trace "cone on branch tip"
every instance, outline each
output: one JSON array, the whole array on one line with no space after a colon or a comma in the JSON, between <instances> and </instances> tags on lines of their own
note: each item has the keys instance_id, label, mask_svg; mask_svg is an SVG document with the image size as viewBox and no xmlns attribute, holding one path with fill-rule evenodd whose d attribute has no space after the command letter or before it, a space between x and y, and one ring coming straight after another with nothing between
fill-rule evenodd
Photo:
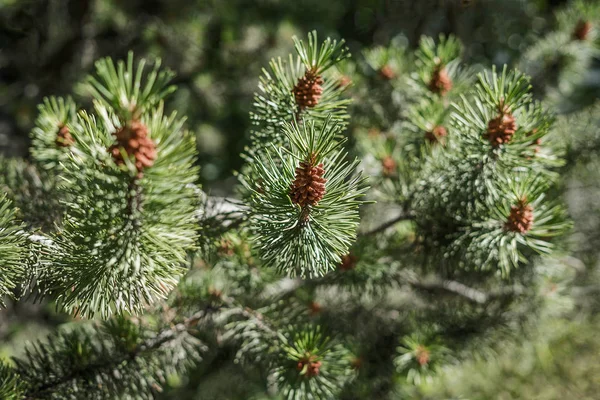
<instances>
[{"instance_id":1,"label":"cone on branch tip","mask_svg":"<svg viewBox=\"0 0 600 400\"><path fill-rule=\"evenodd\" d=\"M442 64L438 64L435 68L432 75L431 79L429 83L429 88L432 92L443 96L449 92L453 85L452 81L446 69Z\"/></svg>"},{"instance_id":2,"label":"cone on branch tip","mask_svg":"<svg viewBox=\"0 0 600 400\"><path fill-rule=\"evenodd\" d=\"M74 140L70 132L69 128L65 125L60 125L57 134L55 142L57 146L62 147L69 147L73 145L74 144Z\"/></svg>"},{"instance_id":3,"label":"cone on branch tip","mask_svg":"<svg viewBox=\"0 0 600 400\"><path fill-rule=\"evenodd\" d=\"M498 116L488 122L488 128L485 136L494 147L510 142L517 129L516 119L514 117L507 108L502 105L499 108L500 111Z\"/></svg>"},{"instance_id":4,"label":"cone on branch tip","mask_svg":"<svg viewBox=\"0 0 600 400\"><path fill-rule=\"evenodd\" d=\"M431 131L426 132L425 137L430 144L441 143L447 135L447 131L445 127L440 125L434 127Z\"/></svg>"},{"instance_id":5,"label":"cone on branch tip","mask_svg":"<svg viewBox=\"0 0 600 400\"><path fill-rule=\"evenodd\" d=\"M324 81L322 77L312 70L307 70L304 76L300 77L297 82L292 91L297 105L300 111L301 111L307 108L314 108L319 102L323 92L323 86Z\"/></svg>"},{"instance_id":6,"label":"cone on branch tip","mask_svg":"<svg viewBox=\"0 0 600 400\"><path fill-rule=\"evenodd\" d=\"M354 255L350 253L347 254L341 257L341 261L338 267L340 270L344 271L348 271L354 269L358 260L358 258Z\"/></svg>"},{"instance_id":7,"label":"cone on branch tip","mask_svg":"<svg viewBox=\"0 0 600 400\"><path fill-rule=\"evenodd\" d=\"M356 357L352 359L350 363L353 369L357 370L360 369L363 363L363 362L362 358L358 357Z\"/></svg>"},{"instance_id":8,"label":"cone on branch tip","mask_svg":"<svg viewBox=\"0 0 600 400\"><path fill-rule=\"evenodd\" d=\"M318 314L322 311L323 307L319 303L315 301L311 301L309 304L309 311L310 315L314 315L313 316Z\"/></svg>"},{"instance_id":9,"label":"cone on branch tip","mask_svg":"<svg viewBox=\"0 0 600 400\"><path fill-rule=\"evenodd\" d=\"M325 186L326 180L323 176L325 172L322 163L316 165L316 156L313 154L308 161L302 161L296 169L295 179L290 187L289 195L293 203L299 205L304 209L308 206L316 206L326 193Z\"/></svg>"},{"instance_id":10,"label":"cone on branch tip","mask_svg":"<svg viewBox=\"0 0 600 400\"><path fill-rule=\"evenodd\" d=\"M350 85L352 82L351 78L346 75L343 75L338 81L338 85L343 88L344 88Z\"/></svg>"},{"instance_id":11,"label":"cone on branch tip","mask_svg":"<svg viewBox=\"0 0 600 400\"><path fill-rule=\"evenodd\" d=\"M379 76L386 80L390 80L394 78L395 77L395 73L391 67L388 64L384 65L379 69Z\"/></svg>"},{"instance_id":12,"label":"cone on branch tip","mask_svg":"<svg viewBox=\"0 0 600 400\"><path fill-rule=\"evenodd\" d=\"M135 158L135 163L138 173L138 177L142 178L144 169L152 166L156 158L156 147L154 143L148 136L148 130L147 126L138 120L134 120L129 124L122 127L114 134L117 142L108 149L117 164L122 165L124 161L120 148L122 147L125 150L126 154Z\"/></svg>"},{"instance_id":13,"label":"cone on branch tip","mask_svg":"<svg viewBox=\"0 0 600 400\"><path fill-rule=\"evenodd\" d=\"M573 38L580 41L583 41L587 39L592 29L592 25L591 22L584 20L580 20L576 26L573 32Z\"/></svg>"},{"instance_id":14,"label":"cone on branch tip","mask_svg":"<svg viewBox=\"0 0 600 400\"><path fill-rule=\"evenodd\" d=\"M390 156L386 156L382 161L382 167L384 175L389 176L394 174L396 170L397 164L394 159Z\"/></svg>"},{"instance_id":15,"label":"cone on branch tip","mask_svg":"<svg viewBox=\"0 0 600 400\"><path fill-rule=\"evenodd\" d=\"M313 377L318 376L320 372L320 368L322 365L321 361L318 361L316 356L312 355L307 355L299 360L297 364L297 369L301 375L304 375L309 378Z\"/></svg>"},{"instance_id":16,"label":"cone on branch tip","mask_svg":"<svg viewBox=\"0 0 600 400\"><path fill-rule=\"evenodd\" d=\"M525 198L521 198L515 205L511 206L510 214L506 223L505 228L509 231L523 234L528 232L532 227L534 219L533 211L533 207L529 204Z\"/></svg>"},{"instance_id":17,"label":"cone on branch tip","mask_svg":"<svg viewBox=\"0 0 600 400\"><path fill-rule=\"evenodd\" d=\"M419 345L415 350L415 357L420 366L424 366L428 364L430 360L430 352L425 346L421 345Z\"/></svg>"}]
</instances>

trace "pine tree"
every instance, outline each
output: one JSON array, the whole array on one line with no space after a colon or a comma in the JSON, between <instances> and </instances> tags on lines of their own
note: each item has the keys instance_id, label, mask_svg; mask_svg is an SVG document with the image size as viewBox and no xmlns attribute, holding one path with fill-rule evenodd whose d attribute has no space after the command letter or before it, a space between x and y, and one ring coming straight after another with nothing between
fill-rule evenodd
<instances>
[{"instance_id":1,"label":"pine tree","mask_svg":"<svg viewBox=\"0 0 600 400\"><path fill-rule=\"evenodd\" d=\"M5 195L0 201L0 296L29 293L82 320L28 346L23 354L0 364L0 397L10 399L153 399L199 369L212 368L214 359L233 358L246 398L325 399L461 396L445 383L461 375L460 366L475 369L504 342L530 332L542 316L556 311L547 291L566 301L559 288L572 282L560 267L563 241L571 226L561 199L561 173L583 161L596 136L587 136L584 144L565 139L566 119L556 115L555 91L537 92L529 76L510 66L479 68L464 65L461 44L455 36L422 37L415 52L396 40L388 46L366 50L359 62L352 61L343 41L319 40L313 31L306 41L294 37L294 55L272 61L261 77L251 113L250 147L241 155L247 164L239 171L239 200L227 200L228 211L222 212L199 186L195 142L180 116L165 111L164 99L175 91L172 72L161 68L160 60L134 62L133 52L123 61L101 60L81 88L92 100L91 107L83 110L72 98L46 98L31 136L33 165L3 162ZM560 15L556 35L569 27L577 55L595 55L593 5L585 4L589 20L582 18L580 2ZM520 65L527 65L546 49L544 39L528 53ZM578 122L597 128L597 111ZM42 206L30 207L23 193L34 193ZM370 98L371 83L386 88ZM58 215L43 213L52 207Z\"/></svg>"}]
</instances>

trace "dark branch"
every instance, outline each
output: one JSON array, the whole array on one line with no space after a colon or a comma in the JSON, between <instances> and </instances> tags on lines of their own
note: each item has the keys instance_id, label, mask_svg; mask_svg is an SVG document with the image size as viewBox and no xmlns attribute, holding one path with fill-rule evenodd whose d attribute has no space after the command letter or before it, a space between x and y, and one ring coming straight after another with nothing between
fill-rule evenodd
<instances>
[{"instance_id":1,"label":"dark branch","mask_svg":"<svg viewBox=\"0 0 600 400\"><path fill-rule=\"evenodd\" d=\"M371 230L361 233L361 236L370 236L384 231L391 227L400 222L414 219L414 216L410 213L403 213L398 216L394 218Z\"/></svg>"}]
</instances>

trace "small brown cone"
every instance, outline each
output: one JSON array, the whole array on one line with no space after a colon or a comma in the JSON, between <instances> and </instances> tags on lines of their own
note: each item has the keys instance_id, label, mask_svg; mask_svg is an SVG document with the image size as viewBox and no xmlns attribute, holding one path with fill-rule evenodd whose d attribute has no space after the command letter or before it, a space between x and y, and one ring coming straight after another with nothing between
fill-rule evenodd
<instances>
[{"instance_id":1,"label":"small brown cone","mask_svg":"<svg viewBox=\"0 0 600 400\"><path fill-rule=\"evenodd\" d=\"M362 367L363 361L361 357L356 357L351 360L350 365L351 365L353 369L357 370L361 368Z\"/></svg>"},{"instance_id":2,"label":"small brown cone","mask_svg":"<svg viewBox=\"0 0 600 400\"><path fill-rule=\"evenodd\" d=\"M430 351L422 345L418 345L415 351L415 357L420 366L424 366L428 364L430 360Z\"/></svg>"},{"instance_id":3,"label":"small brown cone","mask_svg":"<svg viewBox=\"0 0 600 400\"><path fill-rule=\"evenodd\" d=\"M297 83L292 90L296 103L301 111L307 108L313 108L318 104L323 92L323 88L322 86L324 82L322 77L311 70L307 70L304 76L298 79Z\"/></svg>"},{"instance_id":4,"label":"small brown cone","mask_svg":"<svg viewBox=\"0 0 600 400\"><path fill-rule=\"evenodd\" d=\"M70 132L69 128L65 125L60 125L57 133L55 141L56 145L60 147L69 147L73 145L74 144L74 140Z\"/></svg>"},{"instance_id":5,"label":"small brown cone","mask_svg":"<svg viewBox=\"0 0 600 400\"><path fill-rule=\"evenodd\" d=\"M502 112L499 116L493 119L488 122L488 129L485 136L494 147L510 142L517 129L516 121L513 115L508 112Z\"/></svg>"},{"instance_id":6,"label":"small brown cone","mask_svg":"<svg viewBox=\"0 0 600 400\"><path fill-rule=\"evenodd\" d=\"M446 69L443 65L438 65L434 70L431 79L429 83L429 89L434 93L444 96L452 89L453 85L452 81Z\"/></svg>"},{"instance_id":7,"label":"small brown cone","mask_svg":"<svg viewBox=\"0 0 600 400\"><path fill-rule=\"evenodd\" d=\"M576 26L573 32L573 38L576 40L582 41L587 40L592 29L592 25L590 21L580 20Z\"/></svg>"},{"instance_id":8,"label":"small brown cone","mask_svg":"<svg viewBox=\"0 0 600 400\"><path fill-rule=\"evenodd\" d=\"M443 143L447 135L447 131L445 127L440 125L434 127L431 131L426 132L425 137L431 145L432 144L439 143Z\"/></svg>"},{"instance_id":9,"label":"small brown cone","mask_svg":"<svg viewBox=\"0 0 600 400\"><path fill-rule=\"evenodd\" d=\"M135 160L135 164L138 171L138 177L142 177L144 169L152 166L156 157L156 147L154 143L148 136L148 129L141 121L133 120L130 125L122 127L118 131L114 133L117 142L109 148L109 152L112 154L114 159L117 164L123 164L124 162L120 149L122 147L129 156L134 156Z\"/></svg>"},{"instance_id":10,"label":"small brown cone","mask_svg":"<svg viewBox=\"0 0 600 400\"><path fill-rule=\"evenodd\" d=\"M310 315L314 315L313 316L318 314L322 311L323 307L317 302L313 301L309 303L309 311Z\"/></svg>"},{"instance_id":11,"label":"small brown cone","mask_svg":"<svg viewBox=\"0 0 600 400\"><path fill-rule=\"evenodd\" d=\"M381 67L378 72L380 77L386 80L390 80L394 78L396 75L394 71L391 67L390 65L386 64Z\"/></svg>"},{"instance_id":12,"label":"small brown cone","mask_svg":"<svg viewBox=\"0 0 600 400\"><path fill-rule=\"evenodd\" d=\"M523 234L528 232L532 227L534 219L533 211L533 207L529 204L528 204L526 199L522 199L517 202L517 204L512 206L508 219L504 227L509 231Z\"/></svg>"},{"instance_id":13,"label":"small brown cone","mask_svg":"<svg viewBox=\"0 0 600 400\"><path fill-rule=\"evenodd\" d=\"M338 85L343 88L344 88L350 85L352 82L351 78L346 75L344 75L340 77L338 81Z\"/></svg>"},{"instance_id":14,"label":"small brown cone","mask_svg":"<svg viewBox=\"0 0 600 400\"><path fill-rule=\"evenodd\" d=\"M322 365L321 361L318 361L316 356L308 355L303 358L297 363L297 371L305 371L305 376L309 378L313 377L318 376L320 372L320 368Z\"/></svg>"},{"instance_id":15,"label":"small brown cone","mask_svg":"<svg viewBox=\"0 0 600 400\"><path fill-rule=\"evenodd\" d=\"M338 267L340 270L344 271L348 271L354 269L358 260L358 258L354 255L350 253L347 254L341 257L341 262Z\"/></svg>"},{"instance_id":16,"label":"small brown cone","mask_svg":"<svg viewBox=\"0 0 600 400\"><path fill-rule=\"evenodd\" d=\"M381 162L382 166L383 174L387 176L393 175L396 172L397 164L394 159L390 156L386 156Z\"/></svg>"},{"instance_id":17,"label":"small brown cone","mask_svg":"<svg viewBox=\"0 0 600 400\"><path fill-rule=\"evenodd\" d=\"M293 203L300 205L303 209L307 206L316 206L326 193L325 186L326 180L323 176L325 172L322 163L315 166L315 156L313 155L309 161L300 162L300 164L296 169L296 174L295 179L291 185L289 194Z\"/></svg>"}]
</instances>

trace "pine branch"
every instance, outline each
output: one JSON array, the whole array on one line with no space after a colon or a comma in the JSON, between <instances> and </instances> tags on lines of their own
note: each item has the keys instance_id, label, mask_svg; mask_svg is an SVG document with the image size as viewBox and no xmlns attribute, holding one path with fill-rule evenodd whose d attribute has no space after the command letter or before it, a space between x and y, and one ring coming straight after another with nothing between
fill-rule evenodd
<instances>
[{"instance_id":1,"label":"pine branch","mask_svg":"<svg viewBox=\"0 0 600 400\"><path fill-rule=\"evenodd\" d=\"M12 208L12 203L6 198L6 194L0 197L0 268L2 272L0 275L0 307L4 307L3 296L13 296L12 290L24 281L28 273L27 259L29 255L26 236L22 230L23 227L15 218L16 209Z\"/></svg>"},{"instance_id":2,"label":"pine branch","mask_svg":"<svg viewBox=\"0 0 600 400\"><path fill-rule=\"evenodd\" d=\"M423 280L412 279L408 282L413 288L428 291L445 291L457 295L475 303L482 304L486 304L493 300L500 298L523 294L523 288L519 285L504 287L489 292L485 292L475 288L470 287L458 281L437 279L436 278Z\"/></svg>"},{"instance_id":3,"label":"pine branch","mask_svg":"<svg viewBox=\"0 0 600 400\"><path fill-rule=\"evenodd\" d=\"M395 225L400 222L411 220L415 218L413 214L409 213L402 213L394 218L368 231L359 233L362 236L372 236L382 232Z\"/></svg>"},{"instance_id":4,"label":"pine branch","mask_svg":"<svg viewBox=\"0 0 600 400\"><path fill-rule=\"evenodd\" d=\"M137 365L138 360L152 356L160 349L182 338L182 335L188 335L195 330L200 321L215 310L207 308L197 312L183 321L159 332L155 335L140 342L134 340L135 346L127 345L127 351L109 351L106 356L99 354L97 361L79 363L66 374L47 381L43 378L36 386L38 378L33 372L37 367L35 358L37 353L27 352L29 359L23 360L17 360L17 370L22 378L29 386L23 397L29 399L60 398L56 396L66 396L71 388L76 388L75 382L81 381L83 391L89 377L107 373L107 377L112 376L111 371L124 370L129 365ZM110 331L97 330L98 337L91 340L116 341L120 339L107 335ZM127 379L123 382L105 383L112 388L122 386L120 390L130 390L126 387ZM112 391L107 391L104 396L112 396ZM126 331L120 328L112 334ZM116 375L107 379L117 379ZM196 342L197 349L202 348ZM58 356L50 354L50 358ZM50 338L50 343L55 339ZM86 345L84 340L81 345ZM104 348L107 352L110 348ZM46 364L42 363L39 367Z\"/></svg>"}]
</instances>

